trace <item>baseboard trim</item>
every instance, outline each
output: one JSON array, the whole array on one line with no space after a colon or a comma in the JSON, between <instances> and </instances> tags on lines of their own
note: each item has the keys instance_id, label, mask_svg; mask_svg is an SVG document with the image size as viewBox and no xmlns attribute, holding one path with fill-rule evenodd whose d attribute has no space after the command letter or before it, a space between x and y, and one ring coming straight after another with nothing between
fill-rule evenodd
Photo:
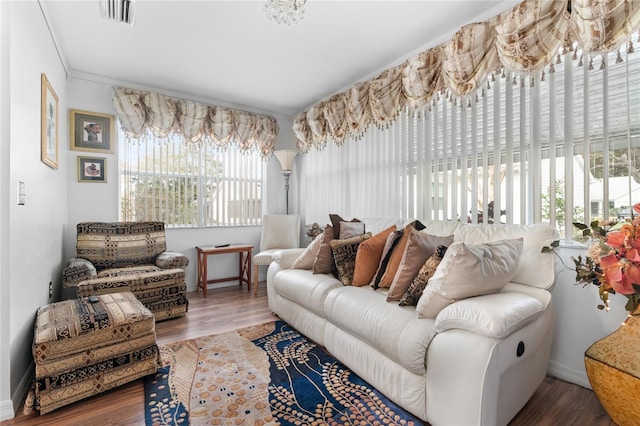
<instances>
[{"instance_id":1,"label":"baseboard trim","mask_svg":"<svg viewBox=\"0 0 640 426\"><path fill-rule=\"evenodd\" d=\"M571 383L573 383L588 389L592 389L587 376L586 373L569 368L550 359L548 369L548 374Z\"/></svg>"},{"instance_id":2,"label":"baseboard trim","mask_svg":"<svg viewBox=\"0 0 640 426\"><path fill-rule=\"evenodd\" d=\"M0 402L0 421L2 421L14 418L15 416L13 405L13 401L8 400Z\"/></svg>"},{"instance_id":3,"label":"baseboard trim","mask_svg":"<svg viewBox=\"0 0 640 426\"><path fill-rule=\"evenodd\" d=\"M16 390L12 395L12 401L6 401L9 405L9 409L11 413L11 418L13 418L17 412L22 410L27 394L30 389L33 382L35 371L35 365L33 361L32 361L26 373L21 380ZM2 406L3 412L4 416L4 401ZM4 417L1 418L4 420Z\"/></svg>"}]
</instances>

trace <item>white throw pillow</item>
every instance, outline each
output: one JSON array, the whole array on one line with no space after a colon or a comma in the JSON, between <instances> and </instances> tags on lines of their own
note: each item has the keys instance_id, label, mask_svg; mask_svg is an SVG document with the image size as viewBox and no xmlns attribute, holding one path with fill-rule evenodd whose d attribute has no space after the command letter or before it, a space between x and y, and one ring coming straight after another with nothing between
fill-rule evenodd
<instances>
[{"instance_id":1,"label":"white throw pillow","mask_svg":"<svg viewBox=\"0 0 640 426\"><path fill-rule=\"evenodd\" d=\"M418 302L416 309L419 318L435 318L442 309L458 300L497 292L510 282L516 271L523 245L523 238L519 238L483 243L473 243L455 242L449 246L445 255Z\"/></svg>"},{"instance_id":2,"label":"white throw pillow","mask_svg":"<svg viewBox=\"0 0 640 426\"><path fill-rule=\"evenodd\" d=\"M340 221L340 231L338 239L342 240L354 237L361 235L365 233L365 222L352 222Z\"/></svg>"},{"instance_id":3,"label":"white throw pillow","mask_svg":"<svg viewBox=\"0 0 640 426\"><path fill-rule=\"evenodd\" d=\"M315 238L309 245L301 255L296 259L292 265L292 269L312 269L315 260L317 256L324 238L324 232Z\"/></svg>"}]
</instances>

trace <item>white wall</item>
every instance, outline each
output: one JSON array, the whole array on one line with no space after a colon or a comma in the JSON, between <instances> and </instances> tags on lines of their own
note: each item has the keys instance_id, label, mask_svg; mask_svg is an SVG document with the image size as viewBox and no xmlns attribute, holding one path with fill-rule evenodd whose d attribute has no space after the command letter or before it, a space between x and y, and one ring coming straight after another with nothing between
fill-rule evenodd
<instances>
[{"instance_id":1,"label":"white wall","mask_svg":"<svg viewBox=\"0 0 640 426\"><path fill-rule=\"evenodd\" d=\"M10 355L7 349L10 339L10 319L9 256L10 249L9 240L9 205L10 183L9 162L10 114L9 90L10 84L9 71L9 7L7 2L0 2L0 201L0 350L0 420L12 417L13 407L11 400L10 378L11 374L10 363Z\"/></svg>"},{"instance_id":2,"label":"white wall","mask_svg":"<svg viewBox=\"0 0 640 426\"><path fill-rule=\"evenodd\" d=\"M610 297L611 310L607 312L598 310L597 305L601 304L598 294L598 288L592 285L576 284L575 277L575 271L571 270L573 263L570 257L585 256L585 249L578 247L562 247L556 251L566 266L558 265L559 275L552 293L556 322L548 372L560 378L590 388L584 366L584 352L592 343L617 329L627 316L624 306L627 299L620 295L614 295Z\"/></svg>"},{"instance_id":3,"label":"white wall","mask_svg":"<svg viewBox=\"0 0 640 426\"><path fill-rule=\"evenodd\" d=\"M2 256L2 292L3 328L7 327L5 309L9 309L8 322L8 336L2 332L2 351L9 354L10 378L2 377L2 394L4 399L8 385L14 409L18 409L30 381L32 358L30 354L36 308L50 302L48 285L50 281L56 286L60 286L63 241L67 219L67 199L66 174L68 165L63 151L67 133L66 111L66 76L53 44L38 3L32 1L3 4L3 14L8 11L8 22L3 19L3 34L7 33L4 24L8 25L9 47L8 54L3 43L3 67L8 57L9 91L3 93L3 103L9 97L9 111L3 110L3 124L8 119L8 133L3 129L3 146L9 145L8 191L3 191L3 211L8 217L2 216L2 241L8 240L9 251ZM58 138L60 147L59 170L54 170L40 161L40 141L41 73L45 73L59 98ZM18 180L26 183L26 205L16 205L16 187ZM2 418L7 416L7 400L2 400ZM8 162L3 159L3 167ZM3 156L7 151L3 147Z\"/></svg>"}]
</instances>

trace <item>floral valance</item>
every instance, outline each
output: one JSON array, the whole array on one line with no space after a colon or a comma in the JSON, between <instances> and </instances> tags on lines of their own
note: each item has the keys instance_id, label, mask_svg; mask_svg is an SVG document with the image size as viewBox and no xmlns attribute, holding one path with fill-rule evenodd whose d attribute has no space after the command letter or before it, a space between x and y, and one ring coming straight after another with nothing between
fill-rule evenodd
<instances>
[{"instance_id":1,"label":"floral valance","mask_svg":"<svg viewBox=\"0 0 640 426\"><path fill-rule=\"evenodd\" d=\"M537 73L553 62L555 56L563 48L572 49L575 42L586 54L603 54L617 49L630 38L634 31L640 30L640 1L636 0L524 0L516 6L485 22L473 23L461 28L449 41L413 56L398 66L385 70L373 79L355 84L352 88L319 102L307 111L299 113L293 120L293 130L297 138L297 149L305 152L314 147L322 147L329 139L339 144L348 138L356 138L362 135L371 123L381 127L390 125L401 111L407 108L412 111L425 107L436 93L445 91L454 97L467 97L474 93L491 73L501 69L522 74Z\"/></svg>"},{"instance_id":2,"label":"floral valance","mask_svg":"<svg viewBox=\"0 0 640 426\"><path fill-rule=\"evenodd\" d=\"M257 114L170 97L157 93L119 87L113 87L113 101L122 127L130 136L139 137L148 130L156 137L165 137L172 132L180 133L186 141L212 143L224 147L231 143L237 144L244 151L258 149L263 157L270 156L274 148L278 130L277 122L274 118Z\"/></svg>"}]
</instances>

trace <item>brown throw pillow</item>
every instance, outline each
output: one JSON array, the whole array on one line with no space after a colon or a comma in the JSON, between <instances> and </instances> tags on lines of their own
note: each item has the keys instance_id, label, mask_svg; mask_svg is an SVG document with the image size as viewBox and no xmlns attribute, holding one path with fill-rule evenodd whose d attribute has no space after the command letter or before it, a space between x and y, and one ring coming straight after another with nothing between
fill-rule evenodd
<instances>
[{"instance_id":1,"label":"brown throw pillow","mask_svg":"<svg viewBox=\"0 0 640 426\"><path fill-rule=\"evenodd\" d=\"M330 243L333 239L333 228L330 226L326 226L323 235L323 239L320 245L317 255L313 264L312 270L314 274L327 274L332 273L332 265L334 265L333 255Z\"/></svg>"},{"instance_id":2,"label":"brown throw pillow","mask_svg":"<svg viewBox=\"0 0 640 426\"><path fill-rule=\"evenodd\" d=\"M396 272L391 283L389 291L387 295L387 301L397 301L402 297L426 260L434 254L438 246L443 245L447 246L453 243L454 235L444 236L434 236L411 228L404 232L409 235L408 236L406 245Z\"/></svg>"},{"instance_id":3,"label":"brown throw pillow","mask_svg":"<svg viewBox=\"0 0 640 426\"><path fill-rule=\"evenodd\" d=\"M428 284L429 279L432 277L446 252L447 247L441 244L436 250L436 252L429 258L421 268L417 276L413 280L411 284L401 299L399 305L402 306L416 306L425 288Z\"/></svg>"},{"instance_id":4,"label":"brown throw pillow","mask_svg":"<svg viewBox=\"0 0 640 426\"><path fill-rule=\"evenodd\" d=\"M405 250L407 242L408 242L411 228L418 231L424 229L424 225L417 220L406 225L402 231L402 235L390 252L386 267L378 283L378 287L385 288L390 288L397 272ZM434 246L433 251L435 251L436 246Z\"/></svg>"},{"instance_id":5,"label":"brown throw pillow","mask_svg":"<svg viewBox=\"0 0 640 426\"><path fill-rule=\"evenodd\" d=\"M356 259L356 255L358 250L358 246L364 241L371 238L371 233L367 233L347 239L337 240L331 240L331 246L335 262L338 272L338 276L342 283L346 286L352 285L352 279L354 272Z\"/></svg>"},{"instance_id":6,"label":"brown throw pillow","mask_svg":"<svg viewBox=\"0 0 640 426\"><path fill-rule=\"evenodd\" d=\"M392 233L396 230L396 226L393 225L360 244L356 255L355 268L353 276L352 285L357 286L364 286L369 285L375 274L381 259L383 250L388 237Z\"/></svg>"}]
</instances>

